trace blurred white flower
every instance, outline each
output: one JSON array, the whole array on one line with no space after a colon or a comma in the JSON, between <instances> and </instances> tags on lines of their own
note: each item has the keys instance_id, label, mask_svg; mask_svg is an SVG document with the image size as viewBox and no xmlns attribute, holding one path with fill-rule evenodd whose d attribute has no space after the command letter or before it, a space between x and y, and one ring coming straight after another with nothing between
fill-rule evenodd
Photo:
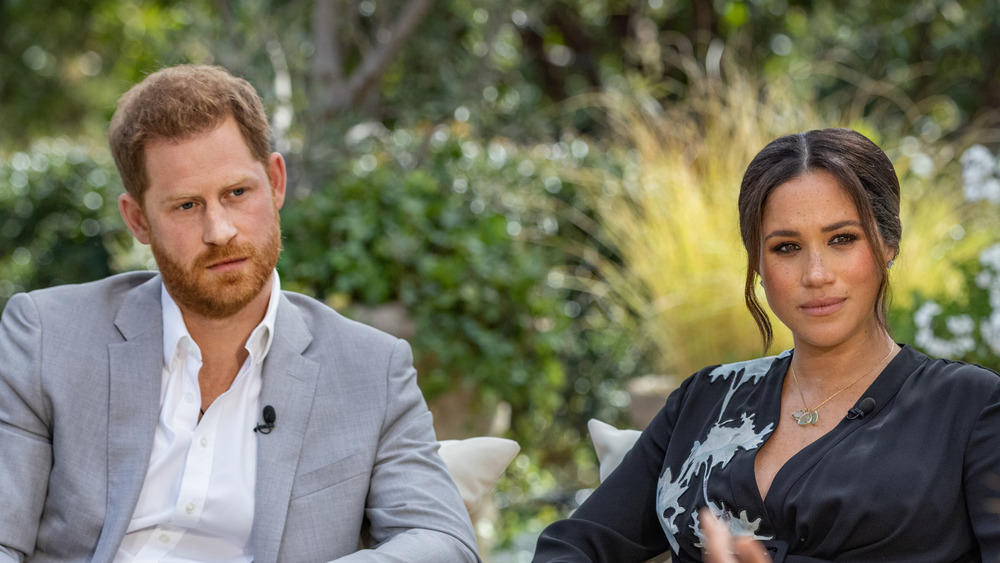
<instances>
[{"instance_id":1,"label":"blurred white flower","mask_svg":"<svg viewBox=\"0 0 1000 563\"><path fill-rule=\"evenodd\" d=\"M976 275L975 280L977 287L984 289L989 288L993 281L993 276L991 272L987 270L982 270Z\"/></svg>"},{"instance_id":2,"label":"blurred white flower","mask_svg":"<svg viewBox=\"0 0 1000 563\"><path fill-rule=\"evenodd\" d=\"M984 145L972 145L961 157L963 185L964 194L967 201L972 202L985 200L993 203L1000 204L1000 159L994 157Z\"/></svg>"},{"instance_id":3,"label":"blurred white flower","mask_svg":"<svg viewBox=\"0 0 1000 563\"><path fill-rule=\"evenodd\" d=\"M989 317L983 319L981 323L980 330L983 341L988 345L993 354L1000 354L1000 310L995 309Z\"/></svg>"},{"instance_id":4,"label":"blurred white flower","mask_svg":"<svg viewBox=\"0 0 1000 563\"><path fill-rule=\"evenodd\" d=\"M933 318L941 312L941 308L940 305L933 301L926 301L914 314L914 321L918 328L929 328Z\"/></svg>"},{"instance_id":5,"label":"blurred white flower","mask_svg":"<svg viewBox=\"0 0 1000 563\"><path fill-rule=\"evenodd\" d=\"M981 252L979 258L980 264L985 268L976 275L975 282L979 287L988 291L990 307L994 310L994 314L1000 313L1000 243L997 243Z\"/></svg>"},{"instance_id":6,"label":"blurred white flower","mask_svg":"<svg viewBox=\"0 0 1000 563\"><path fill-rule=\"evenodd\" d=\"M914 319L917 329L915 340L916 344L930 355L945 358L956 358L974 350L977 345L972 335L975 325L974 320L968 315L959 315L950 317L945 320L946 327L953 339L942 338L936 335L932 326L933 319L942 312L941 306L935 302L929 301L922 305L914 314Z\"/></svg>"},{"instance_id":7,"label":"blurred white flower","mask_svg":"<svg viewBox=\"0 0 1000 563\"><path fill-rule=\"evenodd\" d=\"M1000 273L1000 243L997 243L981 252L979 258L980 264L985 267L993 269L996 272Z\"/></svg>"},{"instance_id":8,"label":"blurred white flower","mask_svg":"<svg viewBox=\"0 0 1000 563\"><path fill-rule=\"evenodd\" d=\"M963 315L946 318L946 326L949 332L956 336L967 336L972 334L974 327L974 320L968 315Z\"/></svg>"}]
</instances>

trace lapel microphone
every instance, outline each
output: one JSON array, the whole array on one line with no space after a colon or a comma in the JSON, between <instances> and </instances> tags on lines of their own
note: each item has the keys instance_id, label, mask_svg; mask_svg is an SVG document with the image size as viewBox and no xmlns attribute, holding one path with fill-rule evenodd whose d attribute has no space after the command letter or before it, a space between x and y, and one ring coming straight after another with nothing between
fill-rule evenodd
<instances>
[{"instance_id":1,"label":"lapel microphone","mask_svg":"<svg viewBox=\"0 0 1000 563\"><path fill-rule=\"evenodd\" d=\"M269 434L275 425L276 416L275 409L270 405L268 405L263 408L263 424L259 424L253 428L253 432L259 432L262 434Z\"/></svg>"},{"instance_id":2,"label":"lapel microphone","mask_svg":"<svg viewBox=\"0 0 1000 563\"><path fill-rule=\"evenodd\" d=\"M847 418L851 420L859 418L863 418L874 410L876 406L876 400L870 397L866 397L860 401L857 405L848 411ZM266 414L265 419L266 421Z\"/></svg>"}]
</instances>

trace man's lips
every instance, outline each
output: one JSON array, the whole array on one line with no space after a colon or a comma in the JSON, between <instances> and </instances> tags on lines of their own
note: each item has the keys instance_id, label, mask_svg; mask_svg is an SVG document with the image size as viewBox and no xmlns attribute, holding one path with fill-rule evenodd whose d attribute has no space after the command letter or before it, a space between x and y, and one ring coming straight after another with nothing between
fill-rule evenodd
<instances>
[{"instance_id":1,"label":"man's lips","mask_svg":"<svg viewBox=\"0 0 1000 563\"><path fill-rule=\"evenodd\" d=\"M821 316L831 314L839 310L846 301L846 298L822 298L820 299L813 299L806 302L800 306L800 309L808 315Z\"/></svg>"},{"instance_id":2,"label":"man's lips","mask_svg":"<svg viewBox=\"0 0 1000 563\"><path fill-rule=\"evenodd\" d=\"M214 272L224 272L239 268L246 259L241 257L242 258L231 258L220 261L208 266L208 269Z\"/></svg>"}]
</instances>

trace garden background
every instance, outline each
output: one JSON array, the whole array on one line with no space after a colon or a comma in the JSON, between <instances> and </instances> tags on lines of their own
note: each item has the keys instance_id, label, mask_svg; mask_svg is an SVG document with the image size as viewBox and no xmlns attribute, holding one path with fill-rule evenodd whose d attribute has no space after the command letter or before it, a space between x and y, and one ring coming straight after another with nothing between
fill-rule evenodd
<instances>
[{"instance_id":1,"label":"garden background","mask_svg":"<svg viewBox=\"0 0 1000 563\"><path fill-rule=\"evenodd\" d=\"M641 426L678 380L703 366L761 355L754 323L743 307L744 256L737 231L735 198L744 166L765 143L781 134L831 126L854 127L885 148L902 181L904 234L896 269L890 318L895 337L930 354L1000 367L1000 0L873 2L865 0L264 0L228 1L0 0L0 307L15 292L154 266L147 248L132 243L115 207L121 186L106 145L106 128L119 94L161 66L185 62L221 64L256 85L272 117L275 146L289 161L291 197L282 212L285 249L278 267L283 287L318 297L344 313L407 338L413 346L422 388L436 413L441 438L494 433L517 440L523 449L493 493L495 512L477 523L494 560L524 561L540 528L571 510L599 478L585 423L591 416L622 426ZM779 332L772 353L790 346L789 335Z\"/></svg>"}]
</instances>

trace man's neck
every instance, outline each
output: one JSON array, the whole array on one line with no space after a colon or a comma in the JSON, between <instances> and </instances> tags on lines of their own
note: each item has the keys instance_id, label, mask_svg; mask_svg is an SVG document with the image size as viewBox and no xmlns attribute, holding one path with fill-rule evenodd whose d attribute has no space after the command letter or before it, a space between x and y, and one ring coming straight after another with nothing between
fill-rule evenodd
<instances>
[{"instance_id":1,"label":"man's neck","mask_svg":"<svg viewBox=\"0 0 1000 563\"><path fill-rule=\"evenodd\" d=\"M222 364L237 361L237 366L241 365L247 354L245 347L250 335L265 317L272 292L273 277L264 286L256 297L242 309L233 315L223 318L210 318L195 313L178 304L188 332L201 351L203 363Z\"/></svg>"},{"instance_id":2,"label":"man's neck","mask_svg":"<svg viewBox=\"0 0 1000 563\"><path fill-rule=\"evenodd\" d=\"M270 301L274 279L272 278L265 285L257 296L245 307L232 316L219 319L205 317L186 310L179 305L188 332L201 351L202 365L198 376L202 402L202 412L208 409L217 397L228 390L249 354L245 346L251 334L264 318Z\"/></svg>"}]
</instances>

